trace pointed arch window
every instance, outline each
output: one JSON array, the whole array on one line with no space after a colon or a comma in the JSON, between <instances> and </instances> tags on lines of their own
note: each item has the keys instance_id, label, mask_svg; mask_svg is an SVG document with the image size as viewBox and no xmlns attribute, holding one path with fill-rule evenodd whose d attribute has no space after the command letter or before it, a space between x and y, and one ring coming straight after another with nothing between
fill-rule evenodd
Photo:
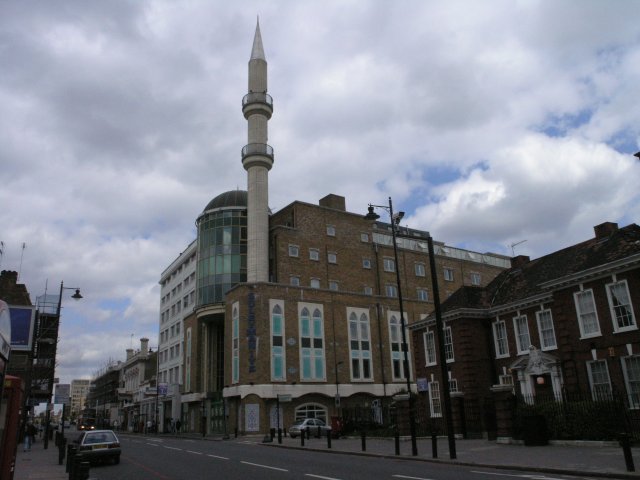
<instances>
[{"instance_id":1,"label":"pointed arch window","mask_svg":"<svg viewBox=\"0 0 640 480\"><path fill-rule=\"evenodd\" d=\"M301 381L325 381L324 329L322 312L316 307L311 314L309 308L305 307L300 311L300 333Z\"/></svg>"},{"instance_id":2,"label":"pointed arch window","mask_svg":"<svg viewBox=\"0 0 640 480\"><path fill-rule=\"evenodd\" d=\"M402 328L400 318L393 313L389 319L389 334L392 368L393 381L405 380L410 373L411 372L405 372L404 358L402 348ZM411 359L411 353L409 349L408 355ZM407 343L407 350L409 346Z\"/></svg>"},{"instance_id":3,"label":"pointed arch window","mask_svg":"<svg viewBox=\"0 0 640 480\"><path fill-rule=\"evenodd\" d=\"M364 381L372 379L371 350L370 333L370 325L368 315L363 311L359 315L354 311L349 316L349 329L350 357L351 377L352 381Z\"/></svg>"},{"instance_id":4,"label":"pointed arch window","mask_svg":"<svg viewBox=\"0 0 640 480\"><path fill-rule=\"evenodd\" d=\"M238 307L234 305L232 312L232 383L239 383L239 316Z\"/></svg>"},{"instance_id":5,"label":"pointed arch window","mask_svg":"<svg viewBox=\"0 0 640 480\"><path fill-rule=\"evenodd\" d=\"M285 367L284 334L284 317L282 307L278 304L272 307L271 316L271 379L274 381L282 381L286 380Z\"/></svg>"}]
</instances>

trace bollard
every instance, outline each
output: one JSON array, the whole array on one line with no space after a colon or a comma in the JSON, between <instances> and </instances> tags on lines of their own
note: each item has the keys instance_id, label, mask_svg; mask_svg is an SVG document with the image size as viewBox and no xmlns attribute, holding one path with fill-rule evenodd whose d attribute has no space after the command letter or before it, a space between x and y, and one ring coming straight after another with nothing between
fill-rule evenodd
<instances>
[{"instance_id":1,"label":"bollard","mask_svg":"<svg viewBox=\"0 0 640 480\"><path fill-rule=\"evenodd\" d=\"M88 480L90 475L90 463L87 461L80 461L76 471L76 476L74 480Z\"/></svg>"},{"instance_id":2,"label":"bollard","mask_svg":"<svg viewBox=\"0 0 640 480\"><path fill-rule=\"evenodd\" d=\"M366 437L364 429L362 430L361 431L361 447L363 452L366 451Z\"/></svg>"},{"instance_id":3,"label":"bollard","mask_svg":"<svg viewBox=\"0 0 640 480\"><path fill-rule=\"evenodd\" d=\"M59 443L58 448L59 446L58 464L61 465L63 464L65 457L65 453L66 449L67 439L63 437L59 441Z\"/></svg>"},{"instance_id":4,"label":"bollard","mask_svg":"<svg viewBox=\"0 0 640 480\"><path fill-rule=\"evenodd\" d=\"M282 429L280 428L278 428L278 443L281 444L282 444Z\"/></svg>"},{"instance_id":5,"label":"bollard","mask_svg":"<svg viewBox=\"0 0 640 480\"><path fill-rule=\"evenodd\" d=\"M301 441L301 446L304 447L305 443L305 433L306 435L305 429L302 429L300 433L302 434L300 435Z\"/></svg>"},{"instance_id":6,"label":"bollard","mask_svg":"<svg viewBox=\"0 0 640 480\"><path fill-rule=\"evenodd\" d=\"M400 455L400 437L399 432L397 429L395 432L394 438L395 436L395 455Z\"/></svg>"},{"instance_id":7,"label":"bollard","mask_svg":"<svg viewBox=\"0 0 640 480\"><path fill-rule=\"evenodd\" d=\"M69 473L71 472L73 466L73 462L75 455L77 452L77 446L73 444L69 444L68 447L66 466L66 472Z\"/></svg>"},{"instance_id":8,"label":"bollard","mask_svg":"<svg viewBox=\"0 0 640 480\"><path fill-rule=\"evenodd\" d=\"M270 428L270 431L271 443L275 437L275 433L276 429L274 428Z\"/></svg>"},{"instance_id":9,"label":"bollard","mask_svg":"<svg viewBox=\"0 0 640 480\"><path fill-rule=\"evenodd\" d=\"M332 435L332 431L330 430L331 429L327 430L327 448L330 449L331 449L331 444L332 438L331 440Z\"/></svg>"},{"instance_id":10,"label":"bollard","mask_svg":"<svg viewBox=\"0 0 640 480\"><path fill-rule=\"evenodd\" d=\"M60 433L59 431L55 431L54 438L54 444L57 448L58 447L60 442L59 443L60 437Z\"/></svg>"},{"instance_id":11,"label":"bollard","mask_svg":"<svg viewBox=\"0 0 640 480\"><path fill-rule=\"evenodd\" d=\"M431 436L432 448L432 458L438 458L437 436L435 432L432 432Z\"/></svg>"},{"instance_id":12,"label":"bollard","mask_svg":"<svg viewBox=\"0 0 640 480\"><path fill-rule=\"evenodd\" d=\"M629 435L626 433L621 433L619 437L620 444L623 450L627 471L634 472L635 470L630 444Z\"/></svg>"}]
</instances>

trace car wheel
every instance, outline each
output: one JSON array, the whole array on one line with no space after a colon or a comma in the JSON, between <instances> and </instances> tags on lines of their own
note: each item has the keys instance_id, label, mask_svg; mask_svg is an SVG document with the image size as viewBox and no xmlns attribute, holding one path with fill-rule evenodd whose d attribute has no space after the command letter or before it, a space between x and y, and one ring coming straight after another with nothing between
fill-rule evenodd
<instances>
[{"instance_id":1,"label":"car wheel","mask_svg":"<svg viewBox=\"0 0 640 480\"><path fill-rule=\"evenodd\" d=\"M296 437L296 435L292 434L290 434L290 437L293 439L297 438Z\"/></svg>"},{"instance_id":2,"label":"car wheel","mask_svg":"<svg viewBox=\"0 0 640 480\"><path fill-rule=\"evenodd\" d=\"M119 455L114 457L114 464L116 464L116 465L120 463L120 457Z\"/></svg>"}]
</instances>

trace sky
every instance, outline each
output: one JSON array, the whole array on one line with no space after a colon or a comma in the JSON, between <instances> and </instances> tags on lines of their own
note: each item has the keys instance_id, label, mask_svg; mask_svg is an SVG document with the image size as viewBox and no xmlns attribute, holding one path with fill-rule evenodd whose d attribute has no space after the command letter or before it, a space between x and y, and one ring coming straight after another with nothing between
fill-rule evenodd
<instances>
[{"instance_id":1,"label":"sky","mask_svg":"<svg viewBox=\"0 0 640 480\"><path fill-rule=\"evenodd\" d=\"M269 123L269 143L275 150L275 162L269 176L269 205L274 212L296 200L314 203L331 192L346 197L347 211L366 213L368 203L384 205L391 196L395 209L407 212L402 225L430 231L436 240L475 251L538 257L593 237L593 226L610 220L623 226L640 221L640 162L633 154L640 150L640 2L632 0L489 0L485 2L445 0L298 0L70 1L0 0L0 239L3 243L0 269L18 271L33 300L42 293L57 294L61 285L80 288L84 299L74 302L71 290L64 290L57 372L61 382L91 377L111 360L124 360L127 347L139 348L139 338L148 336L151 348L157 347L161 273L195 237L195 220L210 200L224 191L247 188L240 153L248 134L240 103L247 90L247 66L258 16L269 70L269 92L274 100L274 114Z\"/></svg>"}]
</instances>

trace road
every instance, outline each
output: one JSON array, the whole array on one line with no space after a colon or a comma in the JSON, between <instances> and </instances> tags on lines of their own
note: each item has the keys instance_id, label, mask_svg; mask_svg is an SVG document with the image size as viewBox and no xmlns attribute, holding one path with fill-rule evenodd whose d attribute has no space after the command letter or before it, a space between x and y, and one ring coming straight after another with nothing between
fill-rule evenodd
<instances>
[{"instance_id":1,"label":"road","mask_svg":"<svg viewBox=\"0 0 640 480\"><path fill-rule=\"evenodd\" d=\"M103 480L202 480L214 478L229 480L255 478L262 480L314 479L327 480L463 480L526 479L549 480L577 479L581 477L495 470L482 468L363 456L338 454L261 446L258 441L244 441L240 439L225 441L211 441L188 438L146 437L120 435L123 450L120 465L99 465L91 468L91 479Z\"/></svg>"}]
</instances>

